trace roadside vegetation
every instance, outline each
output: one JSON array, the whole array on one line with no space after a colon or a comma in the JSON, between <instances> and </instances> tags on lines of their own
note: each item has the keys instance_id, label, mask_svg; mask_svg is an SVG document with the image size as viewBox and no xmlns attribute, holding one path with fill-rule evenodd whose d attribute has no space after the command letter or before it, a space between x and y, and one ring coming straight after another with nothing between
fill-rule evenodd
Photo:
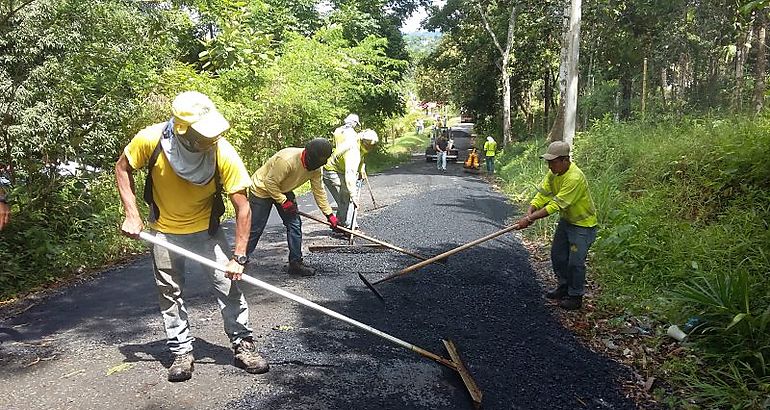
<instances>
[{"instance_id":1,"label":"roadside vegetation","mask_svg":"<svg viewBox=\"0 0 770 410\"><path fill-rule=\"evenodd\" d=\"M682 347L686 351L663 358L664 363L651 374L680 390L674 397L660 389L657 398L673 407L739 408L762 409L770 405L770 281L766 280L770 269L770 170L765 159L770 155L770 118L703 116L653 122L637 121L619 124L609 120L597 121L590 129L576 136L574 159L587 175L600 217L600 231L592 252L589 273L598 291L597 309L611 319L605 322L621 331L632 316L640 323L650 322L651 337L641 339L644 345L634 363L641 369L644 362L654 362L667 345L675 342L664 334L669 324L695 325ZM543 139L517 142L508 147L498 163L505 192L525 207L547 169L539 156L547 145ZM528 233L543 241L550 240L556 218L548 218Z\"/></svg>"}]
</instances>

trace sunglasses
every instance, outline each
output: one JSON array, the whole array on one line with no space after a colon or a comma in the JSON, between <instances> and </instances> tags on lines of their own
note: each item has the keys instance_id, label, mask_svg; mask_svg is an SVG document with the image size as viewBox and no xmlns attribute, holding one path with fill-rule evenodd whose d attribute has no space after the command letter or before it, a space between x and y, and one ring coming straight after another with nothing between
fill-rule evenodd
<instances>
[{"instance_id":1,"label":"sunglasses","mask_svg":"<svg viewBox=\"0 0 770 410\"><path fill-rule=\"evenodd\" d=\"M213 147L222 136L218 135L215 137L207 137L201 134L191 126L187 128L186 134L180 134L180 140L185 146L189 150L193 152L201 152L206 151Z\"/></svg>"}]
</instances>

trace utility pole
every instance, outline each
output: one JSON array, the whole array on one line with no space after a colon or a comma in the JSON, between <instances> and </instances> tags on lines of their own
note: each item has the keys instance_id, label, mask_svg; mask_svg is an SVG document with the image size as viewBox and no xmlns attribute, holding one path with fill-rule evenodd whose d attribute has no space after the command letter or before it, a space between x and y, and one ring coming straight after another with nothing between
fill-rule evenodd
<instances>
[{"instance_id":1,"label":"utility pole","mask_svg":"<svg viewBox=\"0 0 770 410\"><path fill-rule=\"evenodd\" d=\"M563 140L572 145L576 129L578 82L578 70L581 16L581 0L571 0L569 27L567 66L567 80L566 89L564 125Z\"/></svg>"}]
</instances>

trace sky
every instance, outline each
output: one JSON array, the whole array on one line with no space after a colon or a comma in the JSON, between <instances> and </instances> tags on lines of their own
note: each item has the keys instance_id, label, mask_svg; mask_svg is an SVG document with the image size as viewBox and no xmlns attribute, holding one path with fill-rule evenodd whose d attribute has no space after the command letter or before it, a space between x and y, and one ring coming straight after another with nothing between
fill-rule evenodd
<instances>
[{"instance_id":1,"label":"sky","mask_svg":"<svg viewBox=\"0 0 770 410\"><path fill-rule=\"evenodd\" d=\"M424 30L420 29L420 23L427 15L426 9L421 8L416 12L408 19L404 23L401 28L401 33L411 33ZM444 0L433 0L431 4L441 7L447 2Z\"/></svg>"},{"instance_id":2,"label":"sky","mask_svg":"<svg viewBox=\"0 0 770 410\"><path fill-rule=\"evenodd\" d=\"M427 15L427 11L421 7L418 11L413 14L410 18L405 21L401 28L401 33L411 33L419 31L425 31L419 28L421 22ZM319 12L324 13L328 12L331 8L331 5L327 2L320 2L316 7ZM432 4L441 7L446 3L446 0L432 0Z\"/></svg>"}]
</instances>

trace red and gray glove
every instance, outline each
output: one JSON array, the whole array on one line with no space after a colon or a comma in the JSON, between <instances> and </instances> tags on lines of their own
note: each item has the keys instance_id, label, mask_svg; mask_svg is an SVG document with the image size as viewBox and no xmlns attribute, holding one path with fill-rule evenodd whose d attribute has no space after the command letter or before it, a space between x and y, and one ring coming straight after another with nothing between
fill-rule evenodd
<instances>
[{"instance_id":1,"label":"red and gray glove","mask_svg":"<svg viewBox=\"0 0 770 410\"><path fill-rule=\"evenodd\" d=\"M284 212L287 214L292 216L297 214L298 210L297 204L292 201L287 199L281 206Z\"/></svg>"},{"instance_id":2,"label":"red and gray glove","mask_svg":"<svg viewBox=\"0 0 770 410\"><path fill-rule=\"evenodd\" d=\"M338 218L333 214L329 214L328 216L327 214L327 219L331 226L332 230L337 231L339 230L337 229L338 223Z\"/></svg>"}]
</instances>

